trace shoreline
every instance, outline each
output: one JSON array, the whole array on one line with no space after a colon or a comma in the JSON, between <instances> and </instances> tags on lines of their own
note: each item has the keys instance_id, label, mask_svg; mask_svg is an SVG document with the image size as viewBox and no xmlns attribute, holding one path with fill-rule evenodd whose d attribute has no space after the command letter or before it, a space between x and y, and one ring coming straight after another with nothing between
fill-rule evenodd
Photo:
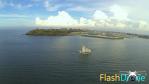
<instances>
[{"instance_id":1,"label":"shoreline","mask_svg":"<svg viewBox=\"0 0 149 84\"><path fill-rule=\"evenodd\" d=\"M90 37L97 38L112 39L121 39L134 37L146 39L149 39L149 35L134 34L130 33L114 32L107 32L91 30L75 29L69 29L64 28L60 29L35 29L30 31L26 33L26 35L33 36L79 36Z\"/></svg>"}]
</instances>

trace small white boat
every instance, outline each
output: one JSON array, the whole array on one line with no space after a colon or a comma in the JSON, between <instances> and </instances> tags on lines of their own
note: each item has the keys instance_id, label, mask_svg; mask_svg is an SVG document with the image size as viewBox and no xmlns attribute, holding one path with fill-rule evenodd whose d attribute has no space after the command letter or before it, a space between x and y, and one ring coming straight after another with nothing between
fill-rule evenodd
<instances>
[{"instance_id":1,"label":"small white boat","mask_svg":"<svg viewBox=\"0 0 149 84\"><path fill-rule=\"evenodd\" d=\"M81 54L90 54L91 53L91 49L88 48L84 46L83 45L80 51Z\"/></svg>"}]
</instances>

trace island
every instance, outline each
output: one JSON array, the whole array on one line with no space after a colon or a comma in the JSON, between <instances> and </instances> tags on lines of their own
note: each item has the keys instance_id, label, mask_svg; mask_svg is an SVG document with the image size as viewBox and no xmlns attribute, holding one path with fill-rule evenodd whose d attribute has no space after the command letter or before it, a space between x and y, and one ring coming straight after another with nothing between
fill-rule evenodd
<instances>
[{"instance_id":1,"label":"island","mask_svg":"<svg viewBox=\"0 0 149 84\"><path fill-rule=\"evenodd\" d=\"M87 37L101 38L108 39L119 39L130 38L135 37L149 39L149 35L134 34L132 33L116 32L108 31L103 31L91 30L83 29L67 28L63 28L59 29L35 29L30 31L26 33L26 35L35 36L75 36L77 35Z\"/></svg>"},{"instance_id":2,"label":"island","mask_svg":"<svg viewBox=\"0 0 149 84\"><path fill-rule=\"evenodd\" d=\"M80 35L88 31L88 30L74 29L69 29L63 28L61 29L35 29L30 31L26 33L26 35L39 36L63 36L76 35Z\"/></svg>"}]
</instances>

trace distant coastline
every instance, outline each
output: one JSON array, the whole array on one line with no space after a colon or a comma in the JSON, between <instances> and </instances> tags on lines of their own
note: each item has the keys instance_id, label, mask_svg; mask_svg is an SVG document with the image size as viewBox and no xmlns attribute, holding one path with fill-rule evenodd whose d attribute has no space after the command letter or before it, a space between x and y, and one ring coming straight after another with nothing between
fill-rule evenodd
<instances>
[{"instance_id":1,"label":"distant coastline","mask_svg":"<svg viewBox=\"0 0 149 84\"><path fill-rule=\"evenodd\" d=\"M76 35L88 37L100 38L109 39L121 39L135 37L149 39L149 35L144 35L136 34L128 33L116 32L96 31L91 30L79 29L74 29L68 28L70 29L63 28L61 29L35 29L30 31L26 33L26 35L37 36L76 36Z\"/></svg>"}]
</instances>

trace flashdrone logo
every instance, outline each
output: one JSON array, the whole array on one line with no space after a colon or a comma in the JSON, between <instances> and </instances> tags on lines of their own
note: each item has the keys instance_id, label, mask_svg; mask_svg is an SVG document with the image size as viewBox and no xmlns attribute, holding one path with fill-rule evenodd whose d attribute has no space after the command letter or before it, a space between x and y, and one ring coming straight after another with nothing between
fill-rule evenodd
<instances>
[{"instance_id":1,"label":"flashdrone logo","mask_svg":"<svg viewBox=\"0 0 149 84\"><path fill-rule=\"evenodd\" d=\"M121 71L118 73L113 74L101 73L100 76L100 81L104 81L108 82L113 81L129 82L130 81L143 82L145 81L147 75L146 71Z\"/></svg>"}]
</instances>

